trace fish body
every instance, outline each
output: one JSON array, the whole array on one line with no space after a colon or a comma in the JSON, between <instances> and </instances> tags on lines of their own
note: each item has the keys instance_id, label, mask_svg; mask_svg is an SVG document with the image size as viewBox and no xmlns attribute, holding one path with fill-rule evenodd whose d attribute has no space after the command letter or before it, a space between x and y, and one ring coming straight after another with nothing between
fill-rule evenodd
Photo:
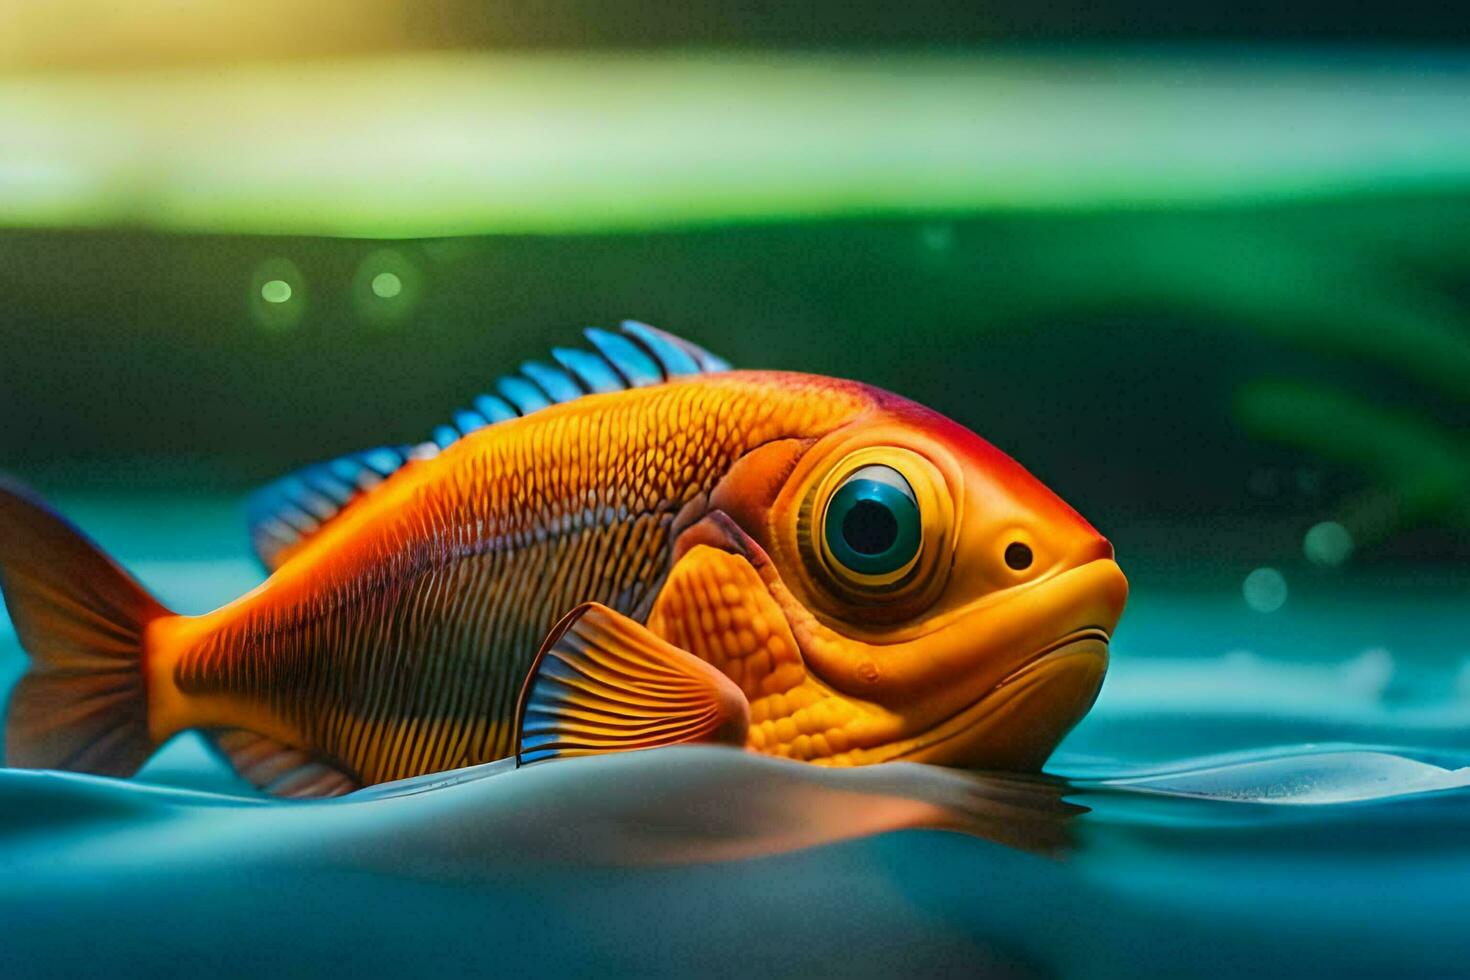
<instances>
[{"instance_id":1,"label":"fish body","mask_svg":"<svg viewBox=\"0 0 1470 980\"><path fill-rule=\"evenodd\" d=\"M369 783L502 758L511 752L516 697L540 643L561 616L584 601L596 601L626 615L644 619L668 569L681 515L687 524L729 465L756 446L778 439L806 438L858 409L855 392L818 379L751 373L689 379L579 399L472 432L432 458L413 463L359 502L292 555L261 588L207 616L156 619L148 634L151 721L155 741L184 728L223 726L261 732L289 745L310 745Z\"/></svg>"},{"instance_id":2,"label":"fish body","mask_svg":"<svg viewBox=\"0 0 1470 980\"><path fill-rule=\"evenodd\" d=\"M960 426L904 399L856 382L782 372L697 370L724 366L694 346L651 331L641 352L661 368L655 384L610 352L611 379L567 355L561 377L579 382L561 401L550 374L531 396L512 386L433 449L408 452L382 481L317 478L300 485L260 551L274 571L258 588L206 616L177 616L160 607L57 517L20 490L0 491L0 583L35 666L12 700L6 761L127 774L177 731L204 729L248 778L285 795L316 795L503 758L524 749L527 760L692 739L733 741L751 750L838 766L903 758L1016 768L1036 767L1095 697L1126 588L1105 539L1017 464ZM78 599L68 575L94 592Z\"/></svg>"}]
</instances>

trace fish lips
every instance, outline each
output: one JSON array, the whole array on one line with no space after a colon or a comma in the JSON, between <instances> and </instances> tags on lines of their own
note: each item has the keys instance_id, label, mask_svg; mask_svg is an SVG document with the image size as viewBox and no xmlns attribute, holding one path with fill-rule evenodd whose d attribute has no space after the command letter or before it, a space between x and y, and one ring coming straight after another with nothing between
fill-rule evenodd
<instances>
[{"instance_id":1,"label":"fish lips","mask_svg":"<svg viewBox=\"0 0 1470 980\"><path fill-rule=\"evenodd\" d=\"M1110 638L1126 604L1127 581L1111 559L1098 559L1037 584L1028 599L1027 613L1016 617L1017 631L1032 638L1028 644L1019 635L985 657L983 688L971 688L971 699L933 725L893 745L887 758L928 762L955 767L1030 772L1039 769L1060 741L1078 723L1096 701L1108 666ZM1048 640L1041 631L1049 624L1054 631Z\"/></svg>"},{"instance_id":2,"label":"fish lips","mask_svg":"<svg viewBox=\"0 0 1470 980\"><path fill-rule=\"evenodd\" d=\"M932 631L886 648L839 634L816 621L777 581L768 583L782 605L803 658L818 680L872 710L845 730L851 749L833 760L813 759L817 763L844 765L906 760L963 768L1020 771L1037 771L1063 737L1085 714L1098 695L1108 663L1111 632L1121 616L1128 592L1126 577L1112 559L1095 559L1048 577L1000 602L987 602L958 611Z\"/></svg>"},{"instance_id":3,"label":"fish lips","mask_svg":"<svg viewBox=\"0 0 1470 980\"><path fill-rule=\"evenodd\" d=\"M1080 721L1097 699L1109 660L1109 633L1096 626L1074 630L1032 654L975 703L916 738L895 758L962 768L1031 772L1040 769L1062 738Z\"/></svg>"}]
</instances>

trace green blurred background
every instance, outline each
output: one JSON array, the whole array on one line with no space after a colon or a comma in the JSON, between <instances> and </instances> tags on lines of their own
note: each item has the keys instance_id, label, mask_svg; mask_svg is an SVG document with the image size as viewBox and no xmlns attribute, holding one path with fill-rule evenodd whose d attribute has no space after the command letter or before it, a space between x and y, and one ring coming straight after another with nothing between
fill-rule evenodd
<instances>
[{"instance_id":1,"label":"green blurred background","mask_svg":"<svg viewBox=\"0 0 1470 980\"><path fill-rule=\"evenodd\" d=\"M1134 571L1237 585L1260 564L1326 582L1367 568L1413 587L1470 585L1470 34L1443 4L1245 10L1165 4L811 5L574 3L240 2L0 3L0 464L52 493L230 498L288 468L349 449L420 438L504 370L577 337L578 327L634 317L689 336L740 364L856 377L907 394L963 421L1021 460L1110 534Z\"/></svg>"}]
</instances>

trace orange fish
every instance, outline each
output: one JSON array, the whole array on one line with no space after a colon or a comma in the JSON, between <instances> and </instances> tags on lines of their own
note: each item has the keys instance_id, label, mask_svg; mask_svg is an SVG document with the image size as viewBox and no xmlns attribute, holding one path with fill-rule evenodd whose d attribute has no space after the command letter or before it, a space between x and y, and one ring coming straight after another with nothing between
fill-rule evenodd
<instances>
[{"instance_id":1,"label":"orange fish","mask_svg":"<svg viewBox=\"0 0 1470 980\"><path fill-rule=\"evenodd\" d=\"M856 382L792 373L734 370L698 346L631 322L618 333L588 330L593 351L556 349L553 364L529 363L417 449L373 449L307 468L266 488L252 502L252 542L271 574L257 589L202 617L166 610L67 522L15 484L0 485L0 587L32 666L9 702L6 763L128 776L166 739L187 728L205 731L245 778L277 795L312 796L516 755L522 762L691 741L717 742L829 766L907 760L999 769L1036 769L1096 698L1128 587L1107 540L1010 458L961 426L905 399Z\"/></svg>"}]
</instances>

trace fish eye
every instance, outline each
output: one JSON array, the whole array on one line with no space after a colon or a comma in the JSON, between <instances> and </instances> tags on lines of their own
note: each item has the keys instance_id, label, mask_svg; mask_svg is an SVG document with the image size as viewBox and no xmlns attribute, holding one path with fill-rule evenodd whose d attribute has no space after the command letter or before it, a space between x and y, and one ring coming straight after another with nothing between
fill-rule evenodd
<instances>
[{"instance_id":1,"label":"fish eye","mask_svg":"<svg viewBox=\"0 0 1470 980\"><path fill-rule=\"evenodd\" d=\"M782 522L793 557L797 557L807 597L825 614L846 623L867 625L908 620L929 607L942 595L951 569L956 528L954 498L944 472L931 457L903 445L869 442L839 456L822 454L812 472L792 487L795 507Z\"/></svg>"},{"instance_id":2,"label":"fish eye","mask_svg":"<svg viewBox=\"0 0 1470 980\"><path fill-rule=\"evenodd\" d=\"M918 557L923 541L923 526L918 503L911 485L895 468L881 464L862 466L848 475L828 500L822 524L822 533L826 551L836 564L860 577L888 576L905 571Z\"/></svg>"},{"instance_id":3,"label":"fish eye","mask_svg":"<svg viewBox=\"0 0 1470 980\"><path fill-rule=\"evenodd\" d=\"M1006 565L1013 570L1022 571L1030 567L1034 559L1032 548L1021 542L1011 542L1004 551L1004 558Z\"/></svg>"}]
</instances>

